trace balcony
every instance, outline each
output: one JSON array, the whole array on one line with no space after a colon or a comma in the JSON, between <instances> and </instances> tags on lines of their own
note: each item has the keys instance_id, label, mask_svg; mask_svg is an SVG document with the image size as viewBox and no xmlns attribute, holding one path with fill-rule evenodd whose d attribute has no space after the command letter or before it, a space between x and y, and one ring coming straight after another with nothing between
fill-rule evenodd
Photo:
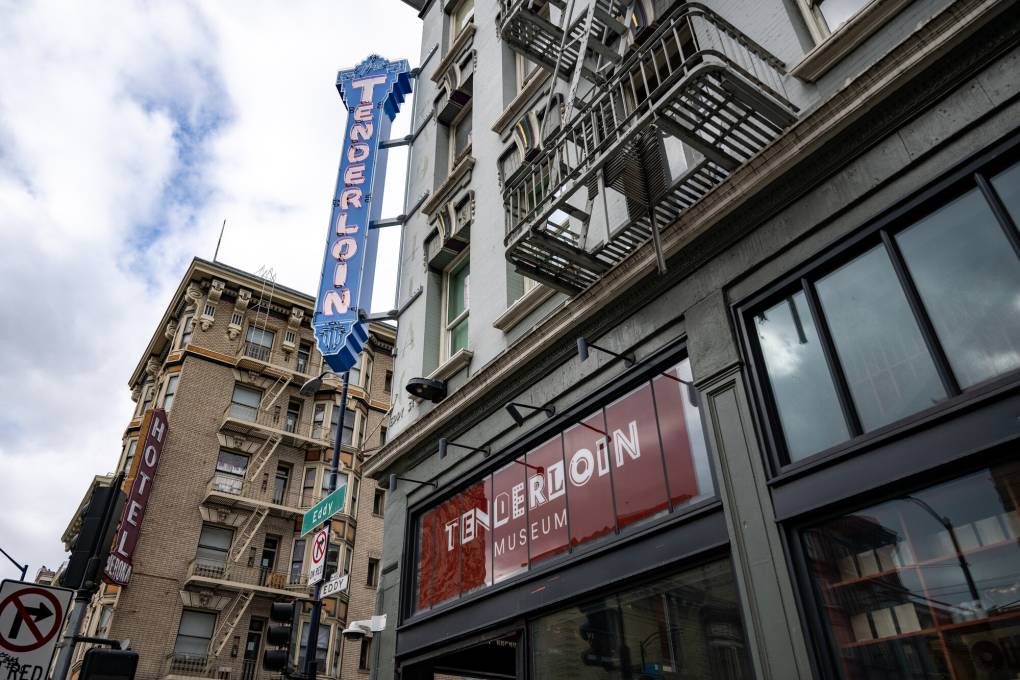
<instances>
[{"instance_id":1,"label":"balcony","mask_svg":"<svg viewBox=\"0 0 1020 680\"><path fill-rule=\"evenodd\" d=\"M564 30L551 20L553 6L560 13L566 12L566 3L561 0L501 0L502 5L499 22L499 36L512 48L565 80L569 81L576 68L591 49L597 51L610 60L617 58L600 42L608 36L623 34L626 30L617 15L618 3L613 0L593 0L592 17L592 31L586 30L587 15L583 12L571 21L564 37ZM591 35L599 42L585 43Z\"/></svg>"},{"instance_id":2,"label":"balcony","mask_svg":"<svg viewBox=\"0 0 1020 680\"><path fill-rule=\"evenodd\" d=\"M779 61L709 9L695 3L680 3L659 21L658 27L629 54L602 86L593 89L587 101L578 103L571 118L544 142L540 153L508 179L504 191L507 257L526 275L571 295L579 293L653 237L653 232L675 221L686 210L795 122L797 109L783 96L783 69ZM687 169L675 179L668 170L663 143L667 136L677 138L686 146ZM627 208L625 220L610 227L605 193L613 189ZM594 208L601 204L607 224L603 233L588 234Z\"/></svg>"},{"instance_id":3,"label":"balcony","mask_svg":"<svg viewBox=\"0 0 1020 680\"><path fill-rule=\"evenodd\" d=\"M221 431L229 431L244 435L259 433L263 437L279 438L285 445L297 448L314 447L331 447L333 442L325 428L317 428L302 424L297 416L286 410L286 404L269 393L263 400L272 404L267 408L258 408L238 403L230 403L223 413L220 427ZM286 383L281 383L281 388L286 388Z\"/></svg>"},{"instance_id":4,"label":"balcony","mask_svg":"<svg viewBox=\"0 0 1020 680\"><path fill-rule=\"evenodd\" d=\"M300 382L313 375L313 369L310 358L300 353L295 349L288 353L280 349L276 349L257 342L244 341L235 358L235 364L238 368L246 370L254 370L269 376L293 378ZM292 364L290 355L294 355Z\"/></svg>"},{"instance_id":5,"label":"balcony","mask_svg":"<svg viewBox=\"0 0 1020 680\"><path fill-rule=\"evenodd\" d=\"M250 510L266 507L274 514L285 517L298 518L323 498L322 492L286 488L282 490L275 487L274 480L267 477L261 481L242 479L237 476L223 473L215 473L207 484L203 502L231 508Z\"/></svg>"},{"instance_id":6,"label":"balcony","mask_svg":"<svg viewBox=\"0 0 1020 680\"><path fill-rule=\"evenodd\" d=\"M235 591L252 591L266 595L299 597L307 593L307 576L240 564L232 561L218 562L196 558L189 563L184 585L197 587L216 588Z\"/></svg>"},{"instance_id":7,"label":"balcony","mask_svg":"<svg viewBox=\"0 0 1020 680\"><path fill-rule=\"evenodd\" d=\"M185 654L172 653L167 656L162 677L168 680L179 677L194 678L216 678L220 680L232 680L231 675L235 670L235 660L230 658L218 659L214 656L206 655L197 656ZM241 665L240 674L235 680L284 680L281 673L264 670L259 662L244 660Z\"/></svg>"}]
</instances>

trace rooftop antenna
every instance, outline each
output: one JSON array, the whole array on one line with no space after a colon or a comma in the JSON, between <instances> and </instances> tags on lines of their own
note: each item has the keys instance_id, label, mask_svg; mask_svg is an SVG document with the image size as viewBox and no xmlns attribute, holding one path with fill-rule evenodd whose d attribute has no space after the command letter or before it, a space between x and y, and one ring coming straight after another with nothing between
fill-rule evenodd
<instances>
[{"instance_id":1,"label":"rooftop antenna","mask_svg":"<svg viewBox=\"0 0 1020 680\"><path fill-rule=\"evenodd\" d=\"M218 239L216 248L215 250L213 262L217 262L218 254L222 240L223 234L225 229L226 219L224 219L221 227L221 231Z\"/></svg>"}]
</instances>

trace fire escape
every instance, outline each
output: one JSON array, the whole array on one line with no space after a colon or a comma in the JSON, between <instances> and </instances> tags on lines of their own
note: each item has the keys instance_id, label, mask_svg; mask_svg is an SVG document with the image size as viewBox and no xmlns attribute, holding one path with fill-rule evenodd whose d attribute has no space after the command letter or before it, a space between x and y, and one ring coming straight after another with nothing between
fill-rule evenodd
<instances>
[{"instance_id":1,"label":"fire escape","mask_svg":"<svg viewBox=\"0 0 1020 680\"><path fill-rule=\"evenodd\" d=\"M509 45L563 80L568 92L560 107L549 92L542 145L504 184L507 258L525 275L571 295L581 292L650 239L659 253L659 232L796 121L796 108L784 97L782 63L708 8L696 3L678 2L651 24L634 31L635 10L613 0L592 0L580 12L563 0L503 0L499 32ZM681 172L672 173L665 148L680 141L685 159Z\"/></svg>"}]
</instances>

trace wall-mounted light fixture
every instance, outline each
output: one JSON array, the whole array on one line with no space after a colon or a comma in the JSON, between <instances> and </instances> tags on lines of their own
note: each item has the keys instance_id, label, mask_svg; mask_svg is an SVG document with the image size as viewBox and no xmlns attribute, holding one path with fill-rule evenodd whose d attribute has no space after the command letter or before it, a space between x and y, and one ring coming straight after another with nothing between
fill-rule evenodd
<instances>
[{"instance_id":1,"label":"wall-mounted light fixture","mask_svg":"<svg viewBox=\"0 0 1020 680\"><path fill-rule=\"evenodd\" d=\"M416 397L422 399L426 399L434 403L438 403L447 397L447 386L445 381L419 377L410 379L405 388L407 392Z\"/></svg>"},{"instance_id":2,"label":"wall-mounted light fixture","mask_svg":"<svg viewBox=\"0 0 1020 680\"><path fill-rule=\"evenodd\" d=\"M589 350L594 349L614 357L622 359L625 367L629 368L635 365L635 357L632 355L623 355L601 347L589 342L584 336L577 338L577 353L580 361L583 362L589 358Z\"/></svg>"},{"instance_id":3,"label":"wall-mounted light fixture","mask_svg":"<svg viewBox=\"0 0 1020 680\"><path fill-rule=\"evenodd\" d=\"M555 406L536 406L515 402L510 402L504 407L509 414L518 426L522 426L526 417L520 412L519 408L524 408L536 411L545 411L550 418L555 414Z\"/></svg>"},{"instance_id":4,"label":"wall-mounted light fixture","mask_svg":"<svg viewBox=\"0 0 1020 680\"><path fill-rule=\"evenodd\" d=\"M423 481L399 476L395 474L391 474L389 477L388 491L392 493L396 491L398 480L410 482L420 485L429 484L438 490L438 483L434 481Z\"/></svg>"},{"instance_id":5,"label":"wall-mounted light fixture","mask_svg":"<svg viewBox=\"0 0 1020 680\"><path fill-rule=\"evenodd\" d=\"M438 455L440 459L444 459L447 455L449 446L452 446L476 452L484 453L487 457L490 453L490 451L487 447L483 448L472 447L454 442L451 442L445 438L440 438L438 442Z\"/></svg>"}]
</instances>

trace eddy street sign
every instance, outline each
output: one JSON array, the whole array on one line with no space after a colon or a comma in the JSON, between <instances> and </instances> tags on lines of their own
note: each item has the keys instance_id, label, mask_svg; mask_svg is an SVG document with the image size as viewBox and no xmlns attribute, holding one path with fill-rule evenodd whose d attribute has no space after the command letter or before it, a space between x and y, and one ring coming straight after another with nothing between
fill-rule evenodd
<instances>
[{"instance_id":1,"label":"eddy street sign","mask_svg":"<svg viewBox=\"0 0 1020 680\"><path fill-rule=\"evenodd\" d=\"M309 572L308 585L311 586L322 580L328 551L329 535L329 530L328 526L317 532L314 536L312 543L312 558Z\"/></svg>"},{"instance_id":2,"label":"eddy street sign","mask_svg":"<svg viewBox=\"0 0 1020 680\"><path fill-rule=\"evenodd\" d=\"M301 536L305 536L323 522L342 510L344 506L346 488L346 484L344 484L305 513L303 517Z\"/></svg>"},{"instance_id":3,"label":"eddy street sign","mask_svg":"<svg viewBox=\"0 0 1020 680\"><path fill-rule=\"evenodd\" d=\"M330 597L346 590L349 576L346 574L341 575L337 574L322 586L320 596L323 597Z\"/></svg>"},{"instance_id":4,"label":"eddy street sign","mask_svg":"<svg viewBox=\"0 0 1020 680\"><path fill-rule=\"evenodd\" d=\"M58 638L74 592L66 589L8 580L4 580L0 588L0 676L22 680L45 680Z\"/></svg>"}]
</instances>

